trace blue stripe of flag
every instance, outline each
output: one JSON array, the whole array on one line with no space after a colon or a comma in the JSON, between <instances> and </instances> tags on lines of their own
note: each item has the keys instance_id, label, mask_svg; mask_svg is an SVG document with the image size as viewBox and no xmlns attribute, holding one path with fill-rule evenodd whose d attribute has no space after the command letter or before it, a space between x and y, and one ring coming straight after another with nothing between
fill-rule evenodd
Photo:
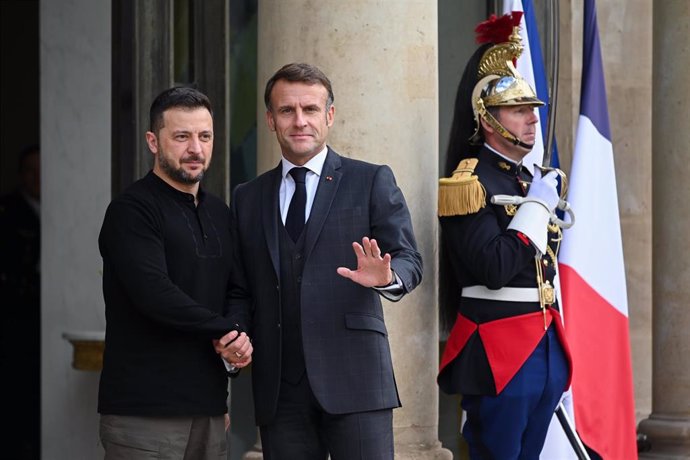
<instances>
[{"instance_id":1,"label":"blue stripe of flag","mask_svg":"<svg viewBox=\"0 0 690 460\"><path fill-rule=\"evenodd\" d=\"M535 88L538 98L543 101L549 101L548 87L542 52L540 39L533 6L532 0L522 0L522 4L524 15L532 62L533 71L535 82ZM549 114L549 106L546 104L539 108L542 133L542 137L544 141L544 148L546 148L546 143ZM555 139L554 140L550 167L559 167L559 163L557 147Z\"/></svg>"},{"instance_id":2,"label":"blue stripe of flag","mask_svg":"<svg viewBox=\"0 0 690 460\"><path fill-rule=\"evenodd\" d=\"M582 82L580 109L581 115L589 118L600 134L611 142L605 84L596 12L596 7L593 0L585 0L584 5L583 57Z\"/></svg>"}]
</instances>

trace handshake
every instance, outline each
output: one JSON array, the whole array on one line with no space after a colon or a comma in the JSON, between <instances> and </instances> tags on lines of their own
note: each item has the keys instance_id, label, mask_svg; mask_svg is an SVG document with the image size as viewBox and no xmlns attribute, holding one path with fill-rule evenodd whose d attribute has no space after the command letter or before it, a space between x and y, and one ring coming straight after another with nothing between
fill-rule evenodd
<instances>
[{"instance_id":1,"label":"handshake","mask_svg":"<svg viewBox=\"0 0 690 460\"><path fill-rule=\"evenodd\" d=\"M222 358L236 368L241 368L245 367L251 363L252 359L253 346L249 337L241 328L239 324L235 324L235 329L231 331L219 339L212 340L216 353L220 354Z\"/></svg>"}]
</instances>

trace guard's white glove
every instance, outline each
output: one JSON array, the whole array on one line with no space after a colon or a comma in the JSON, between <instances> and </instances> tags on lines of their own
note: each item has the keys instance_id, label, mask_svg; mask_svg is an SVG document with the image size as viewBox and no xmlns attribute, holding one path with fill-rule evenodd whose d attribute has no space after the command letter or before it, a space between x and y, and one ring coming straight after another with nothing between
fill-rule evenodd
<instances>
[{"instance_id":1,"label":"guard's white glove","mask_svg":"<svg viewBox=\"0 0 690 460\"><path fill-rule=\"evenodd\" d=\"M560 198L557 188L558 183L557 180L558 174L556 171L552 170L542 177L541 172L537 169L535 169L535 174L527 194L527 197L537 199L543 202L548 208L549 212L553 213L559 203Z\"/></svg>"},{"instance_id":2,"label":"guard's white glove","mask_svg":"<svg viewBox=\"0 0 690 460\"><path fill-rule=\"evenodd\" d=\"M508 226L508 228L522 233L527 236L540 254L545 254L547 243L547 226L552 215L559 202L560 198L557 189L557 171L551 171L542 177L541 172L537 170L530 187L527 196L521 199L521 203L515 215Z\"/></svg>"}]
</instances>

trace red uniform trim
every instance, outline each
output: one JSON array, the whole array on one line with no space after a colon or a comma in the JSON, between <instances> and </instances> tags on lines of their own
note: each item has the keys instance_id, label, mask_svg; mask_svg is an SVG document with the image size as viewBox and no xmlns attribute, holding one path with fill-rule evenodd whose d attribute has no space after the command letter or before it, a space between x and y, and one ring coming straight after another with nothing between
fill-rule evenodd
<instances>
[{"instance_id":1,"label":"red uniform trim","mask_svg":"<svg viewBox=\"0 0 690 460\"><path fill-rule=\"evenodd\" d=\"M439 373L458 356L473 333L478 330L484 347L494 380L496 389L496 395L500 393L527 360L545 334L543 312L535 312L528 314L504 318L480 324L474 322L459 314L455 324L451 332L442 356ZM567 388L570 384L572 373L572 363L563 328L561 318L557 310L548 308L546 318L547 327L554 323L561 343L569 363L570 370Z\"/></svg>"},{"instance_id":2,"label":"red uniform trim","mask_svg":"<svg viewBox=\"0 0 690 460\"><path fill-rule=\"evenodd\" d=\"M537 346L545 333L544 319L548 328L554 318L547 314L545 319L541 311L528 314L491 321L480 325L479 331L494 379L497 394L499 394L521 367Z\"/></svg>"},{"instance_id":3,"label":"red uniform trim","mask_svg":"<svg viewBox=\"0 0 690 460\"><path fill-rule=\"evenodd\" d=\"M443 353L440 365L439 373L451 362L459 355L469 338L477 329L477 324L461 315L458 314L456 321L451 331Z\"/></svg>"},{"instance_id":4,"label":"red uniform trim","mask_svg":"<svg viewBox=\"0 0 690 460\"><path fill-rule=\"evenodd\" d=\"M531 246L529 238L523 233L521 232L517 232L517 234L518 238L527 246Z\"/></svg>"}]
</instances>

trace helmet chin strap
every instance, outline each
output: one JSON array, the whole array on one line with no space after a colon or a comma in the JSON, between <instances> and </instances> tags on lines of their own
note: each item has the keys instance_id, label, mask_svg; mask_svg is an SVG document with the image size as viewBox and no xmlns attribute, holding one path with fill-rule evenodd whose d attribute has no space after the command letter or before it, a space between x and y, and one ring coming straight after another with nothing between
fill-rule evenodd
<instances>
[{"instance_id":1,"label":"helmet chin strap","mask_svg":"<svg viewBox=\"0 0 690 460\"><path fill-rule=\"evenodd\" d=\"M527 144L523 142L516 136L511 132L506 129L505 128L505 132L508 135L503 135L505 134L501 133L502 136L514 144L521 147L531 151L533 148L535 144Z\"/></svg>"},{"instance_id":2,"label":"helmet chin strap","mask_svg":"<svg viewBox=\"0 0 690 460\"><path fill-rule=\"evenodd\" d=\"M479 113L482 118L500 135L515 145L531 151L535 144L527 144L523 142L515 135L503 126L483 105L481 99L478 104L480 108Z\"/></svg>"}]
</instances>

